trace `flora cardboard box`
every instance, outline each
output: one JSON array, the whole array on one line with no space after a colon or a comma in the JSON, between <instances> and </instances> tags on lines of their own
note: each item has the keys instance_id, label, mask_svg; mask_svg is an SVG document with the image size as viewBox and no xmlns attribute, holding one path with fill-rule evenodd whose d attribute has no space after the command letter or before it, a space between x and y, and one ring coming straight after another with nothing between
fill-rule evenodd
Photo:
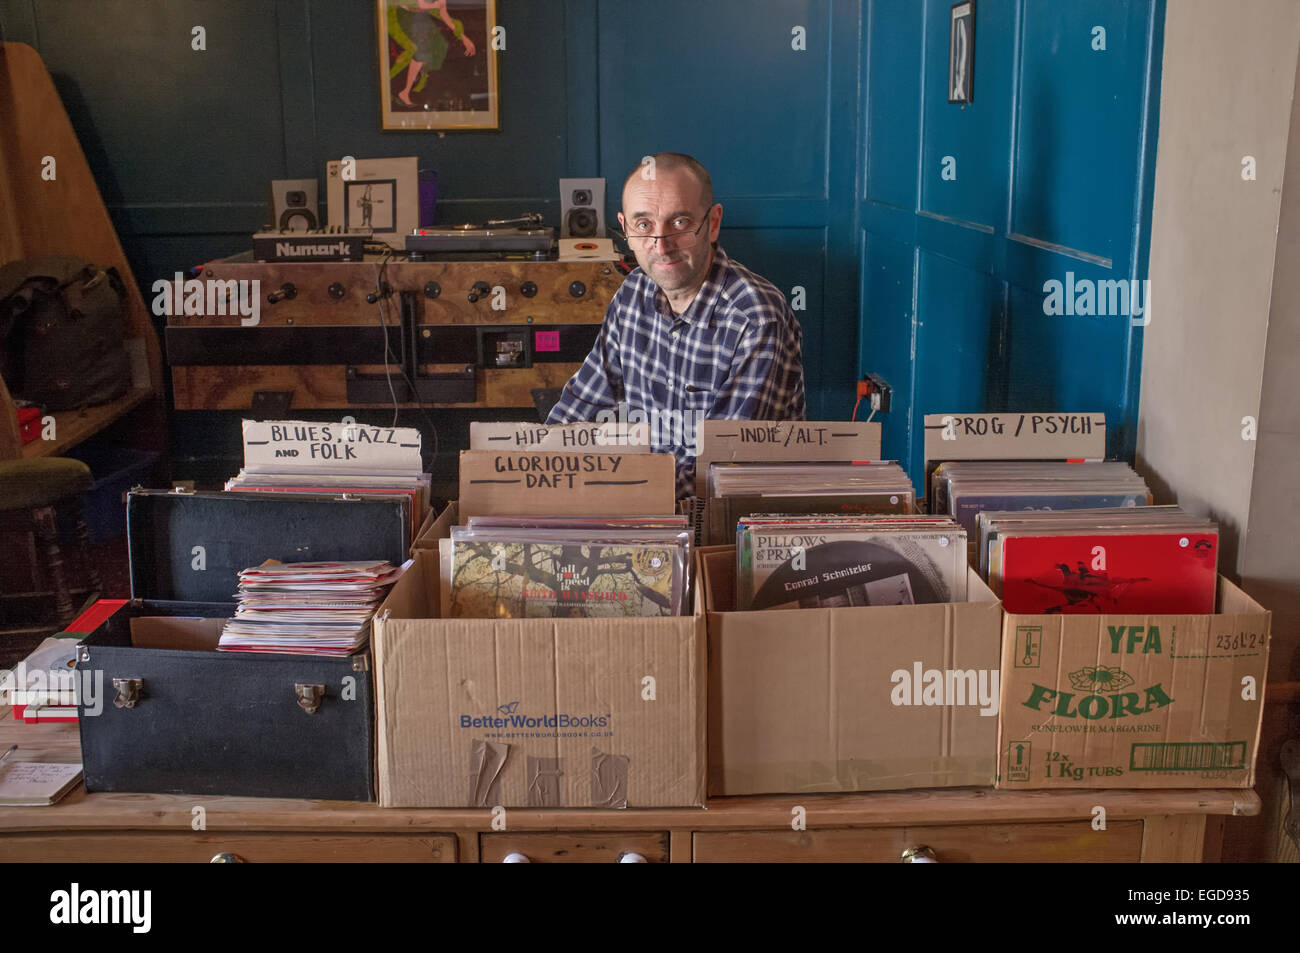
<instances>
[{"instance_id":1,"label":"flora cardboard box","mask_svg":"<svg viewBox=\"0 0 1300 953\"><path fill-rule=\"evenodd\" d=\"M698 575L703 579L708 633L709 711L709 795L833 792L992 785L995 772L1001 620L1001 604L973 570L968 575L969 596L966 603L734 612L735 548L707 547L697 552Z\"/></svg>"},{"instance_id":2,"label":"flora cardboard box","mask_svg":"<svg viewBox=\"0 0 1300 953\"><path fill-rule=\"evenodd\" d=\"M1268 657L1271 614L1229 581L1219 577L1216 614L1208 615L1006 615L1004 624L998 782L1000 788L1104 788L1250 787L1253 783Z\"/></svg>"},{"instance_id":3,"label":"flora cardboard box","mask_svg":"<svg viewBox=\"0 0 1300 953\"><path fill-rule=\"evenodd\" d=\"M372 635L376 677L378 789L380 805L391 807L687 807L703 805L705 795L705 624L697 579L693 615L667 618L582 619L442 619L437 543L426 538L413 552L413 562L377 614ZM434 526L442 537L456 517L453 503ZM671 487L671 467L662 475Z\"/></svg>"}]
</instances>

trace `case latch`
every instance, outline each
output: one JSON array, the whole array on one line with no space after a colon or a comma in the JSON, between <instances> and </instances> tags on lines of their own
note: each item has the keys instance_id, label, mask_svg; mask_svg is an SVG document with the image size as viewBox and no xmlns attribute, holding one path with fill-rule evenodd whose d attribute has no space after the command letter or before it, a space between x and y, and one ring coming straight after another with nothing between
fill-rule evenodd
<instances>
[{"instance_id":1,"label":"case latch","mask_svg":"<svg viewBox=\"0 0 1300 953\"><path fill-rule=\"evenodd\" d=\"M325 686L321 684L309 684L295 683L295 689L298 705L309 714L315 714L319 708L325 692Z\"/></svg>"},{"instance_id":2,"label":"case latch","mask_svg":"<svg viewBox=\"0 0 1300 953\"><path fill-rule=\"evenodd\" d=\"M114 702L114 707L131 709L135 707L139 701L143 684L143 679L137 678L113 678L112 682L115 693Z\"/></svg>"}]
</instances>

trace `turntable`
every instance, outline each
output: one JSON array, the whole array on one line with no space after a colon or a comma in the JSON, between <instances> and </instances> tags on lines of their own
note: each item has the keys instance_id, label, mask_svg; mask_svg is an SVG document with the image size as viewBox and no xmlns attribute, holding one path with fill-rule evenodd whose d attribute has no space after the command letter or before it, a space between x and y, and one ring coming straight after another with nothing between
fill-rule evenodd
<instances>
[{"instance_id":1,"label":"turntable","mask_svg":"<svg viewBox=\"0 0 1300 953\"><path fill-rule=\"evenodd\" d=\"M531 213L520 218L490 221L480 224L466 224L432 228L420 228L405 237L405 247L412 261L432 259L453 260L462 256L472 258L519 257L521 253L531 253L532 259L549 259L554 241L553 229L543 226L540 213Z\"/></svg>"}]
</instances>

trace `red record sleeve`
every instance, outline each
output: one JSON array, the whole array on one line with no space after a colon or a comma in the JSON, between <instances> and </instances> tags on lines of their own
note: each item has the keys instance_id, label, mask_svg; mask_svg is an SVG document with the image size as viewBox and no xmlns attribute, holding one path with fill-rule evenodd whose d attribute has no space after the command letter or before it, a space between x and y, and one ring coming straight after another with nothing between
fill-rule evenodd
<instances>
[{"instance_id":1,"label":"red record sleeve","mask_svg":"<svg viewBox=\"0 0 1300 953\"><path fill-rule=\"evenodd\" d=\"M1045 536L1009 536L1003 540L1002 601L1007 612L1038 614L1166 613L1173 614L1209 614L1214 612L1217 565L1217 535L1209 533L1162 533L1158 534Z\"/></svg>"}]
</instances>

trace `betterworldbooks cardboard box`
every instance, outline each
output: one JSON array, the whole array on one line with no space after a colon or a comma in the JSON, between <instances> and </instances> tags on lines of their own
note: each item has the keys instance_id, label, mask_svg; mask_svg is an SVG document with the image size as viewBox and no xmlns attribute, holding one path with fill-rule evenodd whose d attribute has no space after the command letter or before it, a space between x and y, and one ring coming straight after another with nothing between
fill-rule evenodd
<instances>
[{"instance_id":1,"label":"betterworldbooks cardboard box","mask_svg":"<svg viewBox=\"0 0 1300 953\"><path fill-rule=\"evenodd\" d=\"M703 580L709 643L709 792L710 796L776 793L839 792L992 785L995 774L1001 603L973 571L968 574L969 599L966 603L734 612L735 547L719 546L697 551L698 576Z\"/></svg>"},{"instance_id":2,"label":"betterworldbooks cardboard box","mask_svg":"<svg viewBox=\"0 0 1300 953\"><path fill-rule=\"evenodd\" d=\"M437 551L416 549L413 564L380 609L372 633L376 672L378 789L380 805L391 807L686 807L703 805L705 791L705 634L700 595L692 616L645 619L440 619Z\"/></svg>"},{"instance_id":3,"label":"betterworldbooks cardboard box","mask_svg":"<svg viewBox=\"0 0 1300 953\"><path fill-rule=\"evenodd\" d=\"M1215 615L1045 615L1007 614L1004 622L998 788L1111 788L1252 787L1268 661L1271 614L1224 577L1219 578Z\"/></svg>"},{"instance_id":4,"label":"betterworldbooks cardboard box","mask_svg":"<svg viewBox=\"0 0 1300 953\"><path fill-rule=\"evenodd\" d=\"M461 487L468 498L451 503L415 542L412 566L390 593L373 624L377 706L377 779L380 804L393 807L686 807L703 805L705 794L705 635L702 594L695 595L693 615L661 618L579 619L574 618L454 619L442 618L438 545L453 525L475 514L538 516L573 514L643 515L672 513L675 471L671 454L466 451L461 456Z\"/></svg>"}]
</instances>

